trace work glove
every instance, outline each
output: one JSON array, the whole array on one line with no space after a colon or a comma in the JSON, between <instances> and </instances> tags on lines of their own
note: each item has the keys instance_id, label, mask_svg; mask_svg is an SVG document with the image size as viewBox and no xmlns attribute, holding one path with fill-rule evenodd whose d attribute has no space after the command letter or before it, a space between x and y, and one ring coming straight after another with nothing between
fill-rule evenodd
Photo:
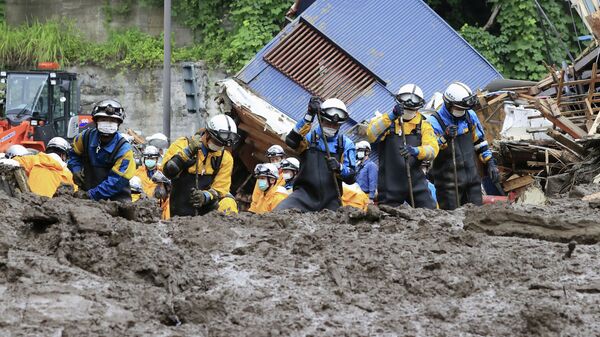
<instances>
[{"instance_id":1,"label":"work glove","mask_svg":"<svg viewBox=\"0 0 600 337\"><path fill-rule=\"evenodd\" d=\"M336 158L330 157L331 158L327 158L327 165L328 167L332 172L339 173L341 172L341 166L339 162L338 162Z\"/></svg>"},{"instance_id":2,"label":"work glove","mask_svg":"<svg viewBox=\"0 0 600 337\"><path fill-rule=\"evenodd\" d=\"M445 133L447 137L451 138L455 138L458 134L458 126L456 125L450 125L446 127Z\"/></svg>"},{"instance_id":3,"label":"work glove","mask_svg":"<svg viewBox=\"0 0 600 337\"><path fill-rule=\"evenodd\" d=\"M404 113L404 106L401 104L399 103L394 106L393 111L394 116L397 118L401 117Z\"/></svg>"},{"instance_id":4,"label":"work glove","mask_svg":"<svg viewBox=\"0 0 600 337\"><path fill-rule=\"evenodd\" d=\"M202 142L201 139L201 134L197 133L196 133L189 139L188 144L189 153L193 156L195 156L195 155L201 147Z\"/></svg>"},{"instance_id":5,"label":"work glove","mask_svg":"<svg viewBox=\"0 0 600 337\"><path fill-rule=\"evenodd\" d=\"M418 156L419 152L418 148L408 145L401 148L400 149L400 155L408 159L409 156L412 156L416 158Z\"/></svg>"},{"instance_id":6,"label":"work glove","mask_svg":"<svg viewBox=\"0 0 600 337\"><path fill-rule=\"evenodd\" d=\"M210 203L213 199L218 198L218 196L217 192L211 189L212 190L206 190L192 189L190 197L190 201L193 206L197 208L200 208Z\"/></svg>"},{"instance_id":7,"label":"work glove","mask_svg":"<svg viewBox=\"0 0 600 337\"><path fill-rule=\"evenodd\" d=\"M500 181L500 175L495 161L492 157L487 163L486 168L488 176L489 176L493 183L499 183Z\"/></svg>"},{"instance_id":8,"label":"work glove","mask_svg":"<svg viewBox=\"0 0 600 337\"><path fill-rule=\"evenodd\" d=\"M315 115L319 112L322 102L322 101L319 97L315 96L312 96L310 100L308 106L307 112L304 119L308 122L311 123L313 120Z\"/></svg>"},{"instance_id":9,"label":"work glove","mask_svg":"<svg viewBox=\"0 0 600 337\"><path fill-rule=\"evenodd\" d=\"M85 178L83 170L81 170L78 172L73 173L73 180L75 184L81 188L85 188Z\"/></svg>"}]
</instances>

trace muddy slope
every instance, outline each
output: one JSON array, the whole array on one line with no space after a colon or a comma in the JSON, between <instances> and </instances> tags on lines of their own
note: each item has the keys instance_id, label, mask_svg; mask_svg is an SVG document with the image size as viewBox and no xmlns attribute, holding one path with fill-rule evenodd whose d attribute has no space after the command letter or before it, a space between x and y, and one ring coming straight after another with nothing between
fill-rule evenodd
<instances>
[{"instance_id":1,"label":"muddy slope","mask_svg":"<svg viewBox=\"0 0 600 337\"><path fill-rule=\"evenodd\" d=\"M290 212L260 216L242 215L230 218L214 214L159 223L157 214L142 204L135 208L72 199L69 195L49 200L24 195L23 200L1 197L0 224L0 336L357 336L372 335L397 336L591 336L600 333L600 274L598 245L571 244L571 255L566 243L509 236L514 232L496 232L482 227L493 218L497 227L514 220L507 214L505 223L490 214L512 212L493 208L469 208L452 213L440 211L387 210L391 215L376 210L367 215L347 210L308 215ZM552 205L540 210L550 215L560 212ZM463 223L476 230L463 230Z\"/></svg>"}]
</instances>

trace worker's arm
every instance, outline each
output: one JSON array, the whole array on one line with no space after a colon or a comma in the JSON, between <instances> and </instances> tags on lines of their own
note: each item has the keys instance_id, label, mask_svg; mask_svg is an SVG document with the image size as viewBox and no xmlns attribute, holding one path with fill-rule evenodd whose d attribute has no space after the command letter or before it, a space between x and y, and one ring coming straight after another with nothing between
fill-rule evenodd
<instances>
[{"instance_id":1,"label":"worker's arm","mask_svg":"<svg viewBox=\"0 0 600 337\"><path fill-rule=\"evenodd\" d=\"M421 146L418 147L418 154L417 159L422 160L432 161L437 155L439 151L438 138L436 135L432 126L428 121L424 120L421 125Z\"/></svg>"},{"instance_id":2,"label":"worker's arm","mask_svg":"<svg viewBox=\"0 0 600 337\"><path fill-rule=\"evenodd\" d=\"M367 168L366 166L368 176L369 194L369 199L373 200L375 197L377 187L378 169L376 164L372 162L369 162Z\"/></svg>"},{"instance_id":3,"label":"worker's arm","mask_svg":"<svg viewBox=\"0 0 600 337\"><path fill-rule=\"evenodd\" d=\"M69 150L68 161L68 167L71 172L75 173L80 172L83 168L82 155L84 152L83 136L86 132L90 132L88 129L83 132L79 134L74 138L71 149Z\"/></svg>"},{"instance_id":4,"label":"worker's arm","mask_svg":"<svg viewBox=\"0 0 600 337\"><path fill-rule=\"evenodd\" d=\"M343 181L348 184L353 184L356 180L356 152L354 144L349 138L343 135L339 135L339 137L343 137L344 141L344 150L342 158L342 162L341 176Z\"/></svg>"},{"instance_id":5,"label":"worker's arm","mask_svg":"<svg viewBox=\"0 0 600 337\"><path fill-rule=\"evenodd\" d=\"M178 176L183 171L195 164L196 159L190 152L185 150L188 149L188 142L187 138L183 137L178 139L169 146L163 157L163 172L167 178L172 179Z\"/></svg>"},{"instance_id":6,"label":"worker's arm","mask_svg":"<svg viewBox=\"0 0 600 337\"><path fill-rule=\"evenodd\" d=\"M116 161L106 179L94 188L89 190L88 194L92 200L103 200L108 199L122 191L126 187L129 185L129 180L135 175L135 162L133 152L128 144L125 144L119 151Z\"/></svg>"},{"instance_id":7,"label":"worker's arm","mask_svg":"<svg viewBox=\"0 0 600 337\"><path fill-rule=\"evenodd\" d=\"M233 158L228 151L224 151L221 166L210 188L218 192L220 198L226 195L230 192L231 182L231 177L233 169Z\"/></svg>"},{"instance_id":8,"label":"worker's arm","mask_svg":"<svg viewBox=\"0 0 600 337\"><path fill-rule=\"evenodd\" d=\"M384 140L386 136L389 132L390 127L394 122L396 118L394 112L389 112L373 118L368 124L366 132L367 136L367 140L371 143L375 143Z\"/></svg>"},{"instance_id":9,"label":"worker's arm","mask_svg":"<svg viewBox=\"0 0 600 337\"><path fill-rule=\"evenodd\" d=\"M312 123L310 123L304 119L301 119L296 125L288 134L286 137L286 144L291 148L301 153L308 148L308 142L306 136L310 131Z\"/></svg>"},{"instance_id":10,"label":"worker's arm","mask_svg":"<svg viewBox=\"0 0 600 337\"><path fill-rule=\"evenodd\" d=\"M475 150L478 156L479 160L483 163L487 163L492 157L492 153L489 147L488 143L485 138L485 134L482 126L475 112L471 110L468 111L473 124L471 128Z\"/></svg>"},{"instance_id":11,"label":"worker's arm","mask_svg":"<svg viewBox=\"0 0 600 337\"><path fill-rule=\"evenodd\" d=\"M285 188L286 187L279 186L275 186L276 189L277 187L277 191L273 196L272 200L270 201L269 208L269 212L273 211L279 204L280 203L288 197L288 193Z\"/></svg>"},{"instance_id":12,"label":"worker's arm","mask_svg":"<svg viewBox=\"0 0 600 337\"><path fill-rule=\"evenodd\" d=\"M32 169L34 165L36 160L37 160L36 155L31 155L27 156L17 156L13 158L13 159L19 163L21 167L25 170L27 176L29 176Z\"/></svg>"},{"instance_id":13,"label":"worker's arm","mask_svg":"<svg viewBox=\"0 0 600 337\"><path fill-rule=\"evenodd\" d=\"M438 151L446 149L448 145L447 140L445 137L445 133L438 121L433 115L430 115L427 119L427 120L432 128L436 139L438 144Z\"/></svg>"}]
</instances>

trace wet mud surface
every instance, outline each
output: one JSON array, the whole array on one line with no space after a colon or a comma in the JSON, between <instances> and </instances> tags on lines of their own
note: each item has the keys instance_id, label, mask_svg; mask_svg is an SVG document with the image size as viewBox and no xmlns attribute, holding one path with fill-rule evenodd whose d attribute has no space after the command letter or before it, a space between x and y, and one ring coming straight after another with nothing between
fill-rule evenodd
<instances>
[{"instance_id":1,"label":"wet mud surface","mask_svg":"<svg viewBox=\"0 0 600 337\"><path fill-rule=\"evenodd\" d=\"M367 214L347 209L306 215L289 211L258 216L243 214L229 218L218 214L160 222L147 203L135 207L79 200L66 195L51 200L25 195L19 199L1 196L0 251L0 336L343 336L592 336L600 334L600 278L598 236L598 210L581 201L568 201L578 207L567 212L558 205L510 207L502 206L469 207L453 212L407 209L371 209Z\"/></svg>"}]
</instances>

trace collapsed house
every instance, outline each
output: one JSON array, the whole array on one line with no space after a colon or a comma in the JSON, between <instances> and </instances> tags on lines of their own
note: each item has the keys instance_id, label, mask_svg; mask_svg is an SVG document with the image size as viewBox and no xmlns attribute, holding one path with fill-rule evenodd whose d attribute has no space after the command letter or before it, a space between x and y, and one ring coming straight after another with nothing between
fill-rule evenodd
<instances>
[{"instance_id":1,"label":"collapsed house","mask_svg":"<svg viewBox=\"0 0 600 337\"><path fill-rule=\"evenodd\" d=\"M451 82L459 80L475 88L484 86L492 80L502 78L501 74L425 3L420 0L390 1L330 0L317 0L270 42L235 77L221 82L223 110L236 118L242 133L242 141L234 151L243 167L239 166L234 173L234 190L250 181L249 175L255 164L266 161L264 152L272 144L284 145L284 137L304 114L310 97L315 95L325 99L335 97L342 99L348 107L351 120L340 129L354 139L361 139L360 123L369 120L378 113L389 111L394 105L393 95L405 83L415 83L422 87L427 97L444 90ZM398 20L398 13L402 13L402 20ZM246 177L238 177L244 170Z\"/></svg>"}]
</instances>

